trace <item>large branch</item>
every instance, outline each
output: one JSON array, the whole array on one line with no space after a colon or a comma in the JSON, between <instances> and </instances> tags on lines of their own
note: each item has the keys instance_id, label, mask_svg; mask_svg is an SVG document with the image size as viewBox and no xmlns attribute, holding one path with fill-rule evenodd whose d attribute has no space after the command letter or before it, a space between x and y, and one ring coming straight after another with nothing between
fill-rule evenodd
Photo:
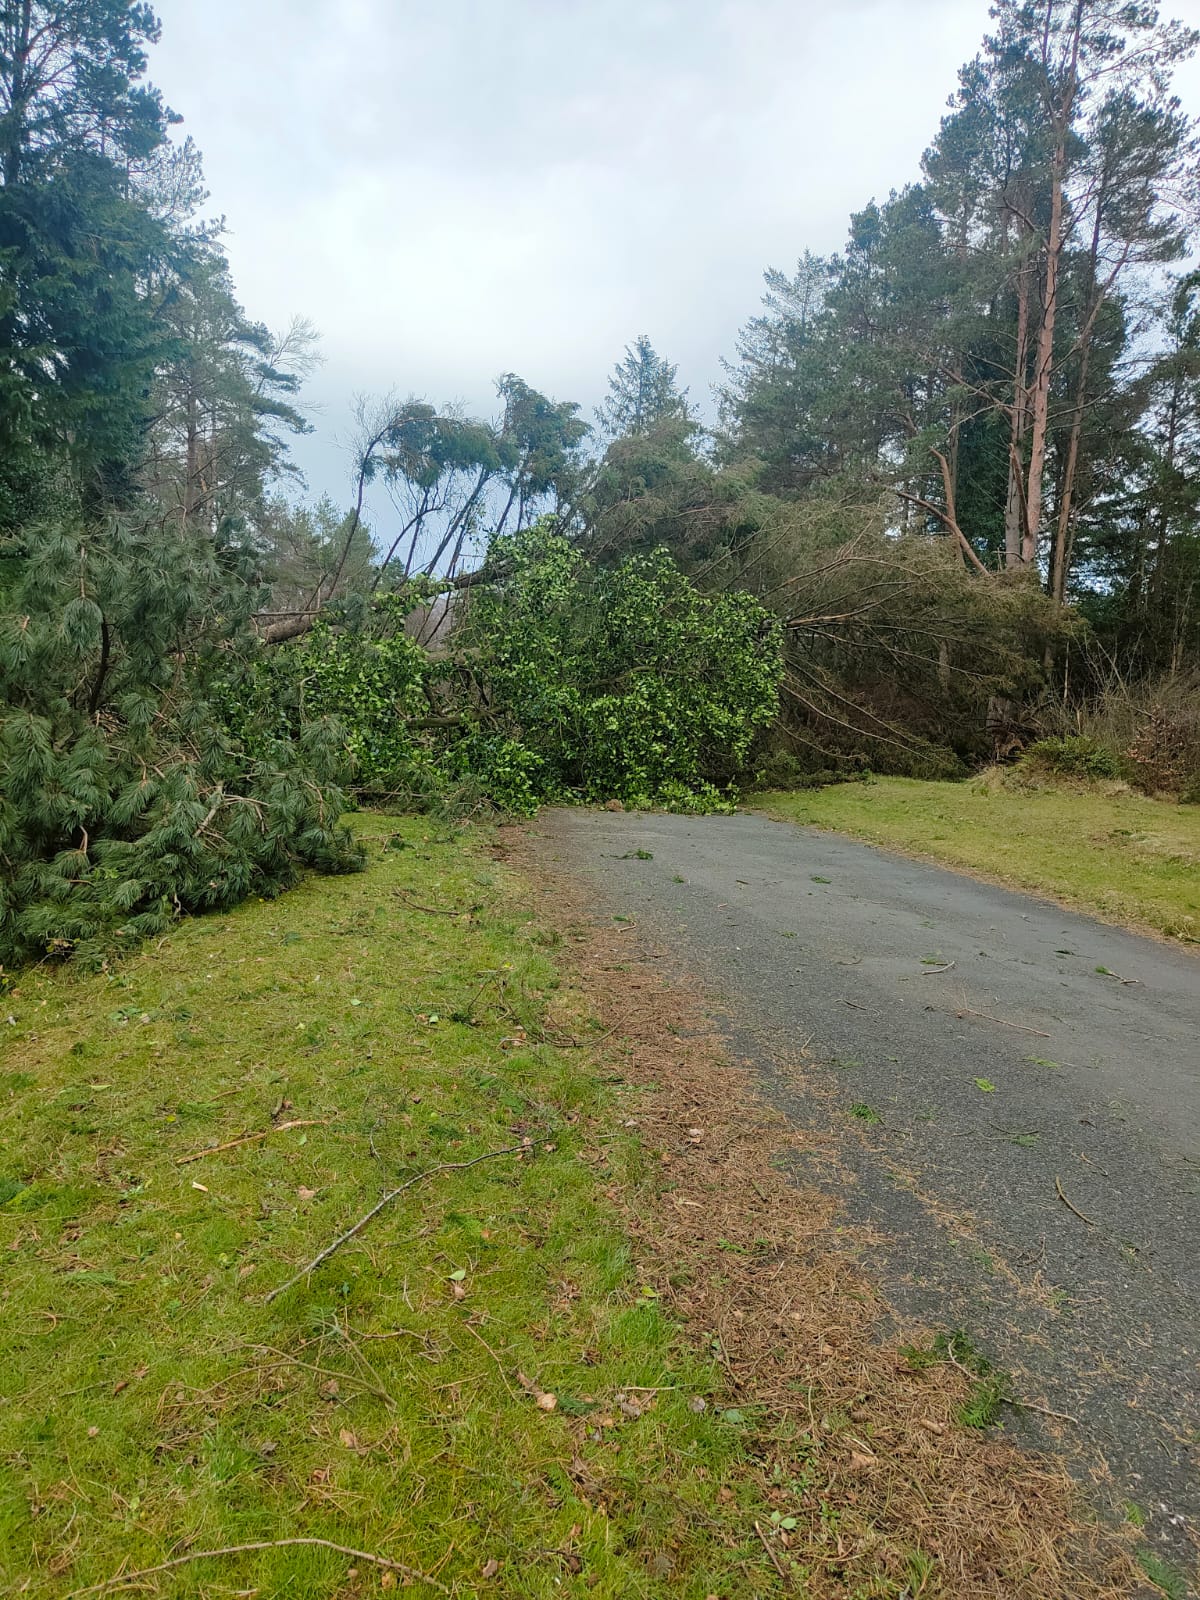
<instances>
[{"instance_id":1,"label":"large branch","mask_svg":"<svg viewBox=\"0 0 1200 1600\"><path fill-rule=\"evenodd\" d=\"M899 497L916 505L939 520L956 539L963 554L981 574L988 576L992 575L957 522L952 477L948 461L942 452L934 449L932 453L940 465L947 504L945 510L909 491L895 490Z\"/></svg>"}]
</instances>

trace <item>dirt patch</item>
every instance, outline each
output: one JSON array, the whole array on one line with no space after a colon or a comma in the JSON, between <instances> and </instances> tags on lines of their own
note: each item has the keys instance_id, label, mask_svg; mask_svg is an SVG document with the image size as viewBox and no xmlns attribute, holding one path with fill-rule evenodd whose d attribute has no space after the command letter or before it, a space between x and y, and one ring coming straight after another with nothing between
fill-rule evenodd
<instances>
[{"instance_id":1,"label":"dirt patch","mask_svg":"<svg viewBox=\"0 0 1200 1600\"><path fill-rule=\"evenodd\" d=\"M712 1351L727 1373L727 1414L746 1431L746 1482L737 1491L777 1567L780 1588L814 1596L954 1596L958 1600L1088 1600L1145 1593L1124 1536L1097 1523L1062 1463L962 1425L956 1418L978 1390L969 1373L910 1354L931 1346L929 1330L899 1325L859 1264L872 1248L868 1232L847 1226L834 1196L796 1177L816 1170L834 1191L842 1175L834 1142L795 1128L757 1097L749 1072L730 1058L700 990L681 978L638 928L596 916L585 888L553 869L535 830L502 829L500 850L537 892L537 913L564 937L567 955L557 1021L568 1033L581 1015L597 1016L612 1034L604 1048L614 1071L633 1088L629 1111L647 1159L639 1182L610 1188L636 1245L641 1281L683 1323L694 1345Z\"/></svg>"}]
</instances>

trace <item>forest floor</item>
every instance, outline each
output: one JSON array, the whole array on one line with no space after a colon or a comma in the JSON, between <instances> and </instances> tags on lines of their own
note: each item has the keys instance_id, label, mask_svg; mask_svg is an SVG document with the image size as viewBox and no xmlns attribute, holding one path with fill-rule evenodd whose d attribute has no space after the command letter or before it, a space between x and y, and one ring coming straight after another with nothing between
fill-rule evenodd
<instances>
[{"instance_id":1,"label":"forest floor","mask_svg":"<svg viewBox=\"0 0 1200 1600\"><path fill-rule=\"evenodd\" d=\"M864 1597L1031 1600L1140 1594L1139 1570L1170 1594L1176 1578L1141 1547L1140 1512L1098 1523L1062 1465L982 1425L1024 1415L971 1342L893 1315L862 1266L872 1234L847 1217L827 1181L839 1160L827 1133L803 1130L768 1102L710 1023L703 995L664 966L642 935L532 851L526 830L487 831L361 816L368 870L182 925L100 974L32 968L3 995L0 1113L0 1590L47 1599L121 1591L180 1596L358 1597L393 1588L461 1596Z\"/></svg>"},{"instance_id":2,"label":"forest floor","mask_svg":"<svg viewBox=\"0 0 1200 1600\"><path fill-rule=\"evenodd\" d=\"M1200 807L1140 796L1119 786L1017 783L1012 773L995 772L971 783L952 783L890 778L756 797L755 805L789 821L833 829L1078 907L1109 922L1200 943Z\"/></svg>"},{"instance_id":3,"label":"forest floor","mask_svg":"<svg viewBox=\"0 0 1200 1600\"><path fill-rule=\"evenodd\" d=\"M1030 1403L997 1417L1010 1435L1060 1452L1110 1516L1146 1527L1149 1558L1195 1572L1200 1519L1196 1458L1200 1448L1200 1264L1194 1248L1200 1225L1200 960L1192 949L1138 936L1050 904L832 834L751 815L696 817L564 811L544 814L531 834L546 871L584 887L596 910L633 940L657 955L658 980L701 984L727 1043L760 1095L798 1135L788 1170L836 1205L835 1223L902 1327L909 1318L966 1343L1012 1374L1010 1394ZM1191 1592L1182 1576L1166 1592Z\"/></svg>"}]
</instances>

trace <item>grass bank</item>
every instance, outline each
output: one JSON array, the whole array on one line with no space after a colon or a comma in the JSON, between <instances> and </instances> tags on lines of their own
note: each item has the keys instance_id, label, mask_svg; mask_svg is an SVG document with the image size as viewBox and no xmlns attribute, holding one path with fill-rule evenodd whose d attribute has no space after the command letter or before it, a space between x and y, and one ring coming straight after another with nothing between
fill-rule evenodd
<instances>
[{"instance_id":1,"label":"grass bank","mask_svg":"<svg viewBox=\"0 0 1200 1600\"><path fill-rule=\"evenodd\" d=\"M487 855L425 825L361 818L372 858L363 876L309 882L280 900L185 923L166 941L100 976L31 970L0 1001L5 1056L0 1074L0 1590L54 1598L190 1552L290 1538L326 1540L428 1575L416 1592L561 1594L563 1577L585 1569L596 1596L640 1594L654 1559L670 1560L682 1595L720 1589L736 1557L706 1530L724 1468L739 1454L738 1430L708 1404L718 1364L690 1356L652 1296L642 1293L604 1188L640 1156L610 1111L616 1092L587 1050L540 1044L540 1018L557 979L540 934L495 883ZM405 1583L405 1573L313 1543L224 1555L157 1575L152 1593L351 1595ZM461 1163L530 1140L519 1152L420 1181L312 1274L272 1301L265 1298L397 1184L440 1163ZM576 1156L605 1127L599 1172Z\"/></svg>"},{"instance_id":2,"label":"grass bank","mask_svg":"<svg viewBox=\"0 0 1200 1600\"><path fill-rule=\"evenodd\" d=\"M922 782L897 777L759 797L755 803L779 818L843 832L1072 905L1102 919L1194 943L1200 939L1200 807L1176 805L1127 793L1104 793L1100 789L1026 786L1009 778L962 783Z\"/></svg>"}]
</instances>

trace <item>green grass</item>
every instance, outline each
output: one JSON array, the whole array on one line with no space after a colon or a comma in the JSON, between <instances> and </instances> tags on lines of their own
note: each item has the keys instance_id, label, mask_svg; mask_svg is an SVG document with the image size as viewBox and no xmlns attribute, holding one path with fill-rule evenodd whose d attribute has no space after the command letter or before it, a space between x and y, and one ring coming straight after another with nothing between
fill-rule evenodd
<instances>
[{"instance_id":1,"label":"green grass","mask_svg":"<svg viewBox=\"0 0 1200 1600\"><path fill-rule=\"evenodd\" d=\"M282 899L183 924L164 942L97 976L41 968L22 974L0 1005L7 1057L0 1083L0 1590L50 1598L190 1550L295 1536L322 1538L408 1563L460 1594L556 1596L574 1572L596 1597L656 1594L666 1573L674 1596L745 1592L746 1572L771 1573L737 1487L744 1428L720 1407L718 1358L693 1354L636 1276L606 1188L638 1176L642 1153L622 1126L621 1087L592 1052L539 1045L542 1010L557 981L547 937L528 921L482 851L425 823L357 819L371 853L364 875L309 881ZM320 1596L373 1592L381 1573L307 1546L205 1560L153 1580L149 1593ZM529 1137L531 1152L421 1181L300 1285L268 1304L265 1297L403 1179L440 1163L462 1161ZM180 1165L181 1156L289 1121L314 1123ZM481 905L476 915L432 915L413 904L445 910Z\"/></svg>"},{"instance_id":2,"label":"green grass","mask_svg":"<svg viewBox=\"0 0 1200 1600\"><path fill-rule=\"evenodd\" d=\"M1085 788L1021 786L986 782L952 784L884 777L868 783L836 785L822 790L761 796L755 803L784 819L843 832L1065 902L1111 922L1135 926L1191 942L1200 941L1200 809L1123 793L1109 794Z\"/></svg>"}]
</instances>

